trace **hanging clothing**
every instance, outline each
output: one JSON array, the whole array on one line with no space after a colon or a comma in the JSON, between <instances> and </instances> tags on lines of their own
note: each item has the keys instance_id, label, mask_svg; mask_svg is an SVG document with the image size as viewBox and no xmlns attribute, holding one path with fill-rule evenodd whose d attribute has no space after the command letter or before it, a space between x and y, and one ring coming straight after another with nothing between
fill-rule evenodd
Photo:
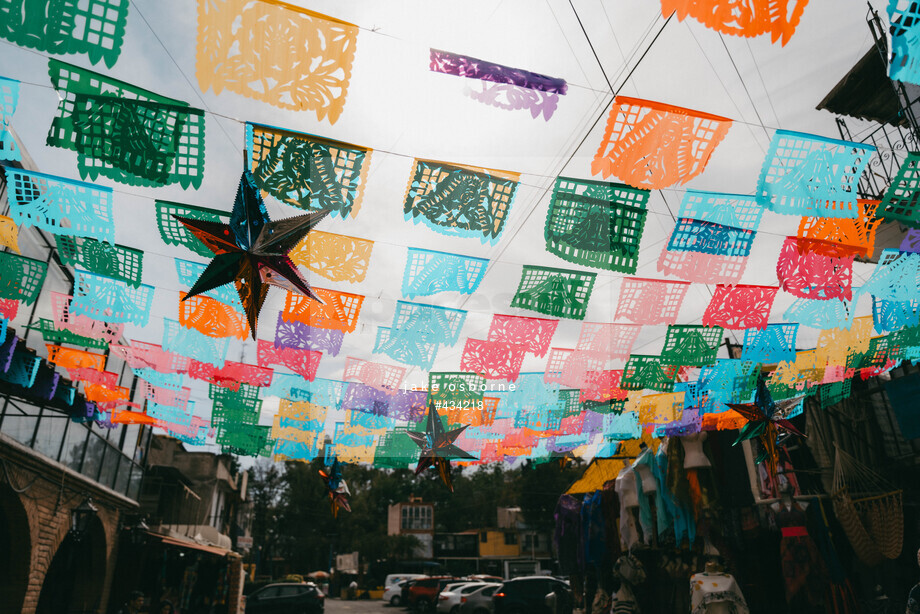
<instances>
[{"instance_id":1,"label":"hanging clothing","mask_svg":"<svg viewBox=\"0 0 920 614\"><path fill-rule=\"evenodd\" d=\"M601 491L596 491L585 496L581 513L584 538L584 560L587 565L600 565L604 563L607 555L605 529L605 521L603 515L602 495Z\"/></svg>"},{"instance_id":2,"label":"hanging clothing","mask_svg":"<svg viewBox=\"0 0 920 614\"><path fill-rule=\"evenodd\" d=\"M625 466L618 475L615 481L615 489L619 497L620 505L619 525L621 542L625 549L631 549L639 540L638 528L634 515L630 512L639 506L635 473L629 466Z\"/></svg>"},{"instance_id":3,"label":"hanging clothing","mask_svg":"<svg viewBox=\"0 0 920 614\"><path fill-rule=\"evenodd\" d=\"M680 507L667 486L668 464L667 443L661 443L655 456L655 463L652 468L659 483L659 494L662 500L658 508L658 527L659 535L663 534L669 524L673 527L676 545L679 546L686 536L691 546L694 542L696 531L695 524L688 508Z\"/></svg>"},{"instance_id":4,"label":"hanging clothing","mask_svg":"<svg viewBox=\"0 0 920 614\"><path fill-rule=\"evenodd\" d=\"M618 559L622 552L619 530L620 500L615 488L615 481L610 481L604 484L602 491L602 510L605 526L606 545L610 560L614 561Z\"/></svg>"},{"instance_id":5,"label":"hanging clothing","mask_svg":"<svg viewBox=\"0 0 920 614\"><path fill-rule=\"evenodd\" d=\"M787 602L791 603L802 591L810 604L820 604L824 583L821 577L825 575L817 548L806 527L807 518L805 512L796 501L792 500L791 506L787 508L783 502L779 503L779 511L774 511L776 523L782 534L780 549Z\"/></svg>"},{"instance_id":6,"label":"hanging clothing","mask_svg":"<svg viewBox=\"0 0 920 614\"><path fill-rule=\"evenodd\" d=\"M564 493L559 499L554 513L555 523L554 541L561 572L569 574L577 573L584 568L581 526L581 503L573 496Z\"/></svg>"},{"instance_id":7,"label":"hanging clothing","mask_svg":"<svg viewBox=\"0 0 920 614\"><path fill-rule=\"evenodd\" d=\"M728 574L715 574L697 573L690 578L691 608L691 614L706 614L711 611L716 611L715 607L718 603L718 611L733 614L749 614L749 610L740 588L732 575Z\"/></svg>"},{"instance_id":8,"label":"hanging clothing","mask_svg":"<svg viewBox=\"0 0 920 614\"><path fill-rule=\"evenodd\" d=\"M653 454L648 450L644 450L632 464L632 469L635 473L636 488L638 496L639 512L639 519L645 544L652 544L653 536L656 530L655 521L650 500L650 497L657 496L657 484L652 473L651 466L653 462Z\"/></svg>"}]
</instances>

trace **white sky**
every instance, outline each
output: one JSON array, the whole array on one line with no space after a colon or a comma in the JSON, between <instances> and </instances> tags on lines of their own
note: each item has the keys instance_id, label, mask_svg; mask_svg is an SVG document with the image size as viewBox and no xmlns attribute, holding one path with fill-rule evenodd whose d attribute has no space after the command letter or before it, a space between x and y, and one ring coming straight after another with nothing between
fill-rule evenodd
<instances>
[{"instance_id":1,"label":"white sky","mask_svg":"<svg viewBox=\"0 0 920 614\"><path fill-rule=\"evenodd\" d=\"M314 277L315 285L366 295L357 330L347 336L339 358L324 356L318 376L340 380L346 355L392 363L372 350L378 325L389 326L400 291L407 247L427 248L493 259L488 273L474 296L443 293L414 300L469 310L459 344L441 348L433 371L458 371L465 337L485 338L493 312L542 317L509 306L524 263L587 270L598 274L585 321L611 321L623 274L571 265L544 250L543 229L551 185L557 175L591 179L590 165L607 120L599 121L569 164L564 164L610 97L607 84L568 0L466 0L459 2L372 0L294 0L299 5L361 26L347 101L337 124L317 120L313 111L289 112L228 92L201 92L195 76L196 2L192 0L133 0L129 14L124 47L115 67L93 66L81 55L60 58L207 110L205 176L200 190L140 188L99 180L115 189L116 242L145 250L143 282L156 287L152 319L145 329L128 326L126 337L160 344L163 317L177 319L178 289L173 257L204 261L185 249L164 245L156 229L153 198L230 210L237 187L244 144L243 120L265 123L375 148L362 208L356 218L327 218L319 229L376 241L367 280L352 285ZM682 187L652 192L636 276L661 278L655 263L673 228L673 219L685 188L752 194L769 141L776 127L839 138L833 115L813 108L872 44L863 0L810 0L796 34L784 48L767 37L748 39L721 36L695 22L672 19L629 80L623 80L640 54L664 22L657 0L574 0L574 5L608 77L619 93L713 113L751 124L736 123L713 156L705 172ZM521 183L501 240L493 247L476 240L448 237L403 219L402 206L414 156L522 172ZM565 79L570 87L550 121L532 118L528 111L504 111L473 101L463 91L477 82L428 72L429 46ZM43 145L58 99L47 76L46 58L0 40L0 75L23 81L14 127L41 171L79 180L75 153ZM742 283L776 285L775 264L784 237L795 233L800 218L765 213ZM678 322L699 323L711 293L704 285L692 285ZM284 292L273 288L260 318L259 338L272 340L277 311L283 306ZM633 352L658 354L666 327L644 327ZM551 346L574 347L582 322L562 319ZM256 363L255 343L233 344L229 359ZM266 198L273 220L299 214L299 210ZM780 291L770 318L778 323L793 297ZM544 371L547 358L527 357L522 371ZM854 285L861 285L874 265L855 264ZM802 327L798 347L813 346L817 331ZM408 385L427 385L427 374L411 369ZM206 386L195 387L201 413L207 414ZM857 315L871 314L871 298L861 301ZM884 13L884 2L871 2Z\"/></svg>"}]
</instances>

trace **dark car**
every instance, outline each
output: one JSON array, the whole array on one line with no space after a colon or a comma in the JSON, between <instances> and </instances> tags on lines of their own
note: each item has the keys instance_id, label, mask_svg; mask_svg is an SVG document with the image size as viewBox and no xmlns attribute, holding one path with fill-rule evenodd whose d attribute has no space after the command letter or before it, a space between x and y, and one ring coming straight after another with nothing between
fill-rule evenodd
<instances>
[{"instance_id":1,"label":"dark car","mask_svg":"<svg viewBox=\"0 0 920 614\"><path fill-rule=\"evenodd\" d=\"M557 590L567 594L571 592L567 584L559 579L547 576L532 576L512 579L504 582L492 596L494 614L529 614L540 613L551 614L550 610L546 603L546 596Z\"/></svg>"},{"instance_id":2,"label":"dark car","mask_svg":"<svg viewBox=\"0 0 920 614\"><path fill-rule=\"evenodd\" d=\"M314 583L277 583L264 586L246 597L246 614L323 614L325 596Z\"/></svg>"}]
</instances>

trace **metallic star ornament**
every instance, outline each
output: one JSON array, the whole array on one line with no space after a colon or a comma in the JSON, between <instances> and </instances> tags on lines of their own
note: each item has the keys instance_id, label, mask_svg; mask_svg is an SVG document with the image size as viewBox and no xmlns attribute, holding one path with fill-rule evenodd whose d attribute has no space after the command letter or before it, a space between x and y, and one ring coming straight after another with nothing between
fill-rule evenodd
<instances>
[{"instance_id":1,"label":"metallic star ornament","mask_svg":"<svg viewBox=\"0 0 920 614\"><path fill-rule=\"evenodd\" d=\"M300 242L330 212L325 210L276 221L270 220L259 190L250 172L245 170L241 178L229 224L173 216L209 249L215 256L183 300L193 297L228 283L234 283L247 317L252 338L256 338L258 315L267 295L269 284L305 295L321 303L288 255Z\"/></svg>"},{"instance_id":2,"label":"metallic star ornament","mask_svg":"<svg viewBox=\"0 0 920 614\"><path fill-rule=\"evenodd\" d=\"M477 458L452 444L457 438L468 426L464 426L450 431L445 431L440 417L434 407L434 403L429 402L426 427L426 432L407 431L407 435L422 449L415 473L416 475L428 467L436 467L442 480L453 493L453 489L450 471L450 458L473 459Z\"/></svg>"},{"instance_id":3,"label":"metallic star ornament","mask_svg":"<svg viewBox=\"0 0 920 614\"><path fill-rule=\"evenodd\" d=\"M764 379L762 375L758 381L754 403L740 404L726 404L749 421L740 431L734 445L746 440L758 438L764 451L757 461L765 463L774 484L776 485L778 456L777 438L781 429L799 436L806 437L785 416L802 400L801 396L781 401L778 403L774 402Z\"/></svg>"},{"instance_id":4,"label":"metallic star ornament","mask_svg":"<svg viewBox=\"0 0 920 614\"><path fill-rule=\"evenodd\" d=\"M340 508L344 509L349 512L351 512L350 506L347 498L350 494L347 484L342 477L341 470L338 460L334 459L331 465L326 466L318 472L326 487L330 501L332 514L336 519Z\"/></svg>"}]
</instances>

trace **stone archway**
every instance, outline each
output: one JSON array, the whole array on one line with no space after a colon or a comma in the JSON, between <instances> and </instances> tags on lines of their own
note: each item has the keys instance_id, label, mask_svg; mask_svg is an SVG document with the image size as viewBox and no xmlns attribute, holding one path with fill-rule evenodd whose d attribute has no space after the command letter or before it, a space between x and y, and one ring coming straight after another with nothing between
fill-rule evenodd
<instances>
[{"instance_id":1,"label":"stone archway","mask_svg":"<svg viewBox=\"0 0 920 614\"><path fill-rule=\"evenodd\" d=\"M8 484L0 484L0 569L6 570L0 575L0 604L11 612L18 611L22 608L29 581L32 542L28 516L19 496Z\"/></svg>"},{"instance_id":2,"label":"stone archway","mask_svg":"<svg viewBox=\"0 0 920 614\"><path fill-rule=\"evenodd\" d=\"M57 550L46 573L35 612L37 614L74 614L99 610L106 576L107 544L106 533L102 522L98 516L93 518L85 536L77 542L70 533L66 535Z\"/></svg>"}]
</instances>

